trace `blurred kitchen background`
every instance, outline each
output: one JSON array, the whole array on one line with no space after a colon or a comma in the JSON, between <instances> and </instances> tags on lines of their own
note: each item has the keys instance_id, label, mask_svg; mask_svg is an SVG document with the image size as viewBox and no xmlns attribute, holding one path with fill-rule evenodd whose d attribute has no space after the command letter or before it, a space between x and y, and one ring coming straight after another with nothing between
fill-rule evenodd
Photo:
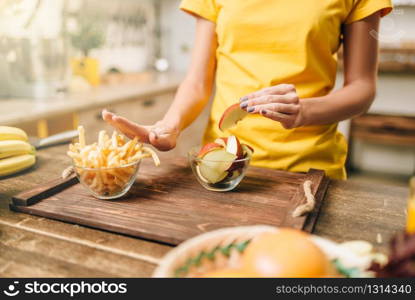
<instances>
[{"instance_id":1,"label":"blurred kitchen background","mask_svg":"<svg viewBox=\"0 0 415 300\"><path fill-rule=\"evenodd\" d=\"M189 55L194 36L194 19L177 9L181 0L0 0L0 125L9 125L21 127L33 136L44 137L84 125L91 140L96 139L96 135L103 127L109 129L101 119L100 112L105 107L119 114L143 124L152 124L163 116L171 101L189 62ZM381 46L378 92L376 100L368 114L350 121L342 122L340 129L348 138L351 149L348 164L351 180L381 182L406 186L409 177L415 173L415 30L415 0L394 0L395 11L383 19L380 33L372 33L380 40ZM178 146L170 155L184 155L190 147L199 144L207 119L207 111L181 136ZM342 86L341 53L339 53L339 73L337 88Z\"/></svg>"}]
</instances>

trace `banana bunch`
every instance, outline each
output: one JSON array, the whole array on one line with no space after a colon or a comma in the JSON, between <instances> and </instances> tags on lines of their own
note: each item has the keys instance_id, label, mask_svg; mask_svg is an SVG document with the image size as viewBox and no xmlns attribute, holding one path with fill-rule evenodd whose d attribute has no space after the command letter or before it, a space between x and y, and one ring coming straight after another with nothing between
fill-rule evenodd
<instances>
[{"instance_id":1,"label":"banana bunch","mask_svg":"<svg viewBox=\"0 0 415 300\"><path fill-rule=\"evenodd\" d=\"M36 161L34 148L28 143L28 138L26 133L22 130L18 128L5 126L0 126L0 177L5 176L16 173L30 167L35 164L35 160Z\"/></svg>"}]
</instances>

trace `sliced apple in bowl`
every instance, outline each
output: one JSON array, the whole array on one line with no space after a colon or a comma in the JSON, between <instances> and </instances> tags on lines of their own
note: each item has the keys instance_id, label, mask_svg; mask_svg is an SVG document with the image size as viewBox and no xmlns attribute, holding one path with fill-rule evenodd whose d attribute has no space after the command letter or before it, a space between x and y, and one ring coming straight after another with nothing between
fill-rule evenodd
<instances>
[{"instance_id":1,"label":"sliced apple in bowl","mask_svg":"<svg viewBox=\"0 0 415 300\"><path fill-rule=\"evenodd\" d=\"M204 179L208 182L214 184L223 180L228 176L228 169L230 168L237 157L235 155L228 152L223 148L219 148L221 149L216 149L209 152L201 158L200 162L197 166L202 179Z\"/></svg>"},{"instance_id":2,"label":"sliced apple in bowl","mask_svg":"<svg viewBox=\"0 0 415 300\"><path fill-rule=\"evenodd\" d=\"M237 170L243 169L248 160L244 160L244 158L251 158L253 153L253 149L249 146L245 144L241 144L237 137L235 136L231 136L227 138L227 146L226 148L227 152L231 153L237 156L237 159L236 159L228 170L229 172L233 172Z\"/></svg>"},{"instance_id":3,"label":"sliced apple in bowl","mask_svg":"<svg viewBox=\"0 0 415 300\"><path fill-rule=\"evenodd\" d=\"M236 159L241 159L243 156L243 149L239 140L237 137L232 135L233 136L228 137L226 143L226 151L229 153L233 154L238 158Z\"/></svg>"},{"instance_id":4,"label":"sliced apple in bowl","mask_svg":"<svg viewBox=\"0 0 415 300\"><path fill-rule=\"evenodd\" d=\"M214 143L208 143L199 150L195 148L189 152L189 159L192 169L202 186L209 190L216 191L227 191L231 190L237 186L243 178L253 152L253 149L247 145L241 144L236 136L217 138Z\"/></svg>"},{"instance_id":5,"label":"sliced apple in bowl","mask_svg":"<svg viewBox=\"0 0 415 300\"><path fill-rule=\"evenodd\" d=\"M219 150L224 148L224 146L218 143L214 142L215 143L209 143L203 146L199 152L198 155L199 158L202 158L210 152L212 151Z\"/></svg>"},{"instance_id":6,"label":"sliced apple in bowl","mask_svg":"<svg viewBox=\"0 0 415 300\"><path fill-rule=\"evenodd\" d=\"M214 142L214 143L219 144L225 148L227 147L227 142L228 138L226 137L219 137L221 138L217 138Z\"/></svg>"},{"instance_id":7,"label":"sliced apple in bowl","mask_svg":"<svg viewBox=\"0 0 415 300\"><path fill-rule=\"evenodd\" d=\"M228 172L228 179L231 180L237 179L242 173L242 171L240 170L236 170L234 171Z\"/></svg>"},{"instance_id":8,"label":"sliced apple in bowl","mask_svg":"<svg viewBox=\"0 0 415 300\"><path fill-rule=\"evenodd\" d=\"M246 144L241 144L241 146L243 150L243 157L250 156L248 157L252 157L253 153L254 153L254 149L250 146Z\"/></svg>"}]
</instances>

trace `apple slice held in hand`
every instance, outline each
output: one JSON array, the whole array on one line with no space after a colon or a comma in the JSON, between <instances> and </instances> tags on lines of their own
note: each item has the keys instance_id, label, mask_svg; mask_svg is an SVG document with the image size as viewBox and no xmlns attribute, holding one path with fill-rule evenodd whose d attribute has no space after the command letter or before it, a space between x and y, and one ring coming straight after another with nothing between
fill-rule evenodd
<instances>
[{"instance_id":1,"label":"apple slice held in hand","mask_svg":"<svg viewBox=\"0 0 415 300\"><path fill-rule=\"evenodd\" d=\"M223 148L221 148L210 151L202 157L198 166L198 173L200 173L201 180L205 180L212 184L219 182L226 178L228 174L227 170L231 167L233 163L237 156L228 152Z\"/></svg>"},{"instance_id":2,"label":"apple slice held in hand","mask_svg":"<svg viewBox=\"0 0 415 300\"><path fill-rule=\"evenodd\" d=\"M248 115L248 113L242 109L240 107L239 103L236 103L227 108L224 112L219 122L219 128L222 132L234 126L238 122Z\"/></svg>"}]
</instances>

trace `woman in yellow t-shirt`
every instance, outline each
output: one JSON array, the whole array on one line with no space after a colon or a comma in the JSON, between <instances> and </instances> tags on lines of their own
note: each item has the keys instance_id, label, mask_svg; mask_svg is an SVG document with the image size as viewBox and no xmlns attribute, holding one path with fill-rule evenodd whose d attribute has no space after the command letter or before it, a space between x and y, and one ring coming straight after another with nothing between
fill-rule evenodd
<instances>
[{"instance_id":1,"label":"woman in yellow t-shirt","mask_svg":"<svg viewBox=\"0 0 415 300\"><path fill-rule=\"evenodd\" d=\"M196 17L196 36L191 62L186 76L179 88L174 101L163 119L152 126L142 126L108 112L103 111L103 119L129 136L137 136L161 150L173 149L180 132L194 121L206 105L215 85L215 95L209 121L204 138L207 143L224 134L218 130L219 119L226 108L240 100L240 107L248 111L249 115L226 133L235 135L244 143L251 145L255 149L252 164L257 166L305 173L310 168L324 169L329 177L336 179L346 179L344 166L347 153L346 139L336 130L338 122L366 112L375 97L376 83L378 43L377 34L381 17L392 11L391 0L272 0L183 0L180 8ZM344 47L344 87L331 93L336 77L336 53L342 43Z\"/></svg>"}]
</instances>

